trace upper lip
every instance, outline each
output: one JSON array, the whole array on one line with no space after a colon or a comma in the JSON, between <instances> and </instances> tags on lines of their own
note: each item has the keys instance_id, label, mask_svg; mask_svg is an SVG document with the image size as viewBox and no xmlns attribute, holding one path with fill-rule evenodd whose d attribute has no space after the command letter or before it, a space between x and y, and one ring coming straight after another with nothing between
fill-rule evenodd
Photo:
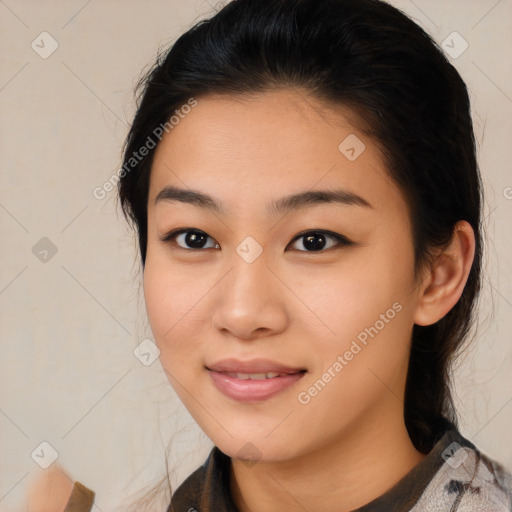
<instances>
[{"instance_id":1,"label":"upper lip","mask_svg":"<svg viewBox=\"0 0 512 512\"><path fill-rule=\"evenodd\" d=\"M225 359L206 366L210 370L217 372L249 373L266 373L270 372L291 374L300 372L305 370L304 368L287 366L267 359L255 359L247 361L243 361L232 358L233 359Z\"/></svg>"}]
</instances>

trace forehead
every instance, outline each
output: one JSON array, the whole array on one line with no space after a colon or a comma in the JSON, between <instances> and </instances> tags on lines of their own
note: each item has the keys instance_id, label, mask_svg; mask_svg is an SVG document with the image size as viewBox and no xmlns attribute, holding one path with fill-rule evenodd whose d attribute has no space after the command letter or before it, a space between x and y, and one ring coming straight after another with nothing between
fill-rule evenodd
<instances>
[{"instance_id":1,"label":"forehead","mask_svg":"<svg viewBox=\"0 0 512 512\"><path fill-rule=\"evenodd\" d=\"M182 116L164 136L156 148L151 171L149 202L153 203L162 188L169 185L206 191L212 196L241 205L268 203L269 198L312 189L341 188L365 197L371 203L379 204L392 193L396 195L399 191L388 175L378 148L372 139L355 125L356 116L349 110L338 106L334 108L303 91L287 90L276 90L247 96L214 95L197 99L197 105Z\"/></svg>"}]
</instances>

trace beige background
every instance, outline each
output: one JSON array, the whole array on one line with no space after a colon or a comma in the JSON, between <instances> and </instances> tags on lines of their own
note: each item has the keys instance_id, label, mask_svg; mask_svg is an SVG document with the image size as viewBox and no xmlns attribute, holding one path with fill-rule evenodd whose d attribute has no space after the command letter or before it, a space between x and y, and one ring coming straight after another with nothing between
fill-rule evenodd
<instances>
[{"instance_id":1,"label":"beige background","mask_svg":"<svg viewBox=\"0 0 512 512\"><path fill-rule=\"evenodd\" d=\"M72 476L97 491L95 511L124 510L121 499L157 481L165 472L167 446L174 435L169 458L174 487L204 460L211 445L176 398L158 361L146 367L132 354L135 347L151 334L146 320L133 237L116 207L113 191L103 200L94 199L92 192L119 169L121 145L134 112L133 88L142 69L153 63L159 45L170 42L215 7L213 0L154 0L150 1L92 0L56 1L0 0L0 54L1 164L0 213L1 241L0 297L2 341L0 363L0 511L21 511L27 483L37 467L30 454L45 440L59 453L58 461ZM481 304L481 327L455 378L462 433L485 452L512 467L512 254L512 187L512 86L512 0L403 0L391 2L404 9L440 43L455 30L470 44L465 52L453 61L471 90L482 173L487 195L485 208L488 237L485 290ZM45 30L58 42L58 49L44 60L30 45ZM42 237L48 238L58 251L44 262L32 250Z\"/></svg>"}]
</instances>

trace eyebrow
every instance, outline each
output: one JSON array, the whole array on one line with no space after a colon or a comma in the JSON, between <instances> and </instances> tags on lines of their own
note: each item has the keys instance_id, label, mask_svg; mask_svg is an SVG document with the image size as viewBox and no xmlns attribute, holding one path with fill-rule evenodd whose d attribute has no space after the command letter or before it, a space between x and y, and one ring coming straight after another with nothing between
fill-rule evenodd
<instances>
[{"instance_id":1,"label":"eyebrow","mask_svg":"<svg viewBox=\"0 0 512 512\"><path fill-rule=\"evenodd\" d=\"M297 209L320 204L331 203L335 203L345 205L355 205L370 208L374 208L367 200L352 192L341 189L335 189L333 190L311 190L297 193L278 199L267 204L267 210L274 215L282 214ZM170 202L177 201L195 205L205 209L221 214L225 213L222 205L209 195L192 189L183 189L172 186L165 186L158 194L155 199L155 205L162 201Z\"/></svg>"}]
</instances>

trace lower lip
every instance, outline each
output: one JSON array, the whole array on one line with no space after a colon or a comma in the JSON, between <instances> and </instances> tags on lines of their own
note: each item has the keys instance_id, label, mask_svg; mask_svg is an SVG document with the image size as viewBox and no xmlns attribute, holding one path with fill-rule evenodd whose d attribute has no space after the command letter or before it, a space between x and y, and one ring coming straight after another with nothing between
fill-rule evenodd
<instances>
[{"instance_id":1,"label":"lower lip","mask_svg":"<svg viewBox=\"0 0 512 512\"><path fill-rule=\"evenodd\" d=\"M267 379L256 380L246 379L239 379L235 377L228 376L227 374L208 370L217 389L227 396L238 401L245 402L250 402L266 400L294 384L302 378L305 372Z\"/></svg>"}]
</instances>

